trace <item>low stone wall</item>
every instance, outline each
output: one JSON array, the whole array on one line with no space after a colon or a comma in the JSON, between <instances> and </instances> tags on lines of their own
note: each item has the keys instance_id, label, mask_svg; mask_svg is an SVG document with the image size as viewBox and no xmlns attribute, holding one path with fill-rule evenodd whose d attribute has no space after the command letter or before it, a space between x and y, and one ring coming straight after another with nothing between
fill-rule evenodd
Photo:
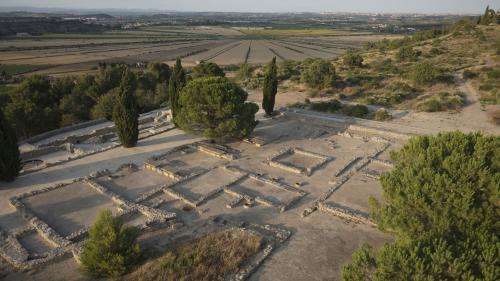
<instances>
[{"instance_id":1,"label":"low stone wall","mask_svg":"<svg viewBox=\"0 0 500 281\"><path fill-rule=\"evenodd\" d=\"M311 176L314 172L322 167L334 158L327 156L312 152L306 151L302 149L298 148L288 148L280 151L276 154L270 157L268 164L272 167L280 168L286 171L294 173L303 174L307 176ZM292 164L279 162L281 159L288 156L292 155L294 154L299 154L303 155L307 157L316 158L321 160L319 163L310 167L299 167Z\"/></svg>"},{"instance_id":2,"label":"low stone wall","mask_svg":"<svg viewBox=\"0 0 500 281\"><path fill-rule=\"evenodd\" d=\"M360 223L367 224L373 226L377 226L368 216L368 215L353 209L343 206L336 204L332 204L323 202L319 204L319 209L323 211L327 212L339 217L356 223Z\"/></svg>"}]
</instances>

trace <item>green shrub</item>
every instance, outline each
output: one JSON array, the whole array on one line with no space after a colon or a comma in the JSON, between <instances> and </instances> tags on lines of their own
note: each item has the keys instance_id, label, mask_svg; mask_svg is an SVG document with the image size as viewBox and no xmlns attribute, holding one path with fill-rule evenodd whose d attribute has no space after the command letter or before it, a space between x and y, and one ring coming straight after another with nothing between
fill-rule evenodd
<instances>
[{"instance_id":1,"label":"green shrub","mask_svg":"<svg viewBox=\"0 0 500 281\"><path fill-rule=\"evenodd\" d=\"M284 60L286 61L281 62L278 67L278 76L279 80L285 80L293 78L291 77L296 77L300 75L299 67L299 63L295 61L288 60Z\"/></svg>"},{"instance_id":2,"label":"green shrub","mask_svg":"<svg viewBox=\"0 0 500 281\"><path fill-rule=\"evenodd\" d=\"M225 73L224 72L216 63L210 62L206 62L202 61L192 69L192 73L191 74L192 78L208 77L211 76L225 77Z\"/></svg>"},{"instance_id":3,"label":"green shrub","mask_svg":"<svg viewBox=\"0 0 500 281\"><path fill-rule=\"evenodd\" d=\"M428 61L424 61L416 64L410 72L410 78L418 85L425 85L432 84L438 81L438 80L442 74L442 70L430 62Z\"/></svg>"},{"instance_id":4,"label":"green shrub","mask_svg":"<svg viewBox=\"0 0 500 281\"><path fill-rule=\"evenodd\" d=\"M341 109L342 108L342 104L337 100L329 100L331 101L310 103L310 109L316 111L325 112L334 113Z\"/></svg>"},{"instance_id":5,"label":"green shrub","mask_svg":"<svg viewBox=\"0 0 500 281\"><path fill-rule=\"evenodd\" d=\"M368 246L364 246L354 253L351 263L343 267L342 278L346 281L376 280L380 281L401 280L498 280L498 254L500 250L500 243L498 227L498 188L500 184L500 155L498 151L500 144L500 137L454 132L440 134L436 136L422 136L413 138L400 150L390 155L395 162L395 168L382 176L383 203L371 199L372 216L382 230L391 232L395 237L395 242L384 245L377 252Z\"/></svg>"},{"instance_id":6,"label":"green shrub","mask_svg":"<svg viewBox=\"0 0 500 281\"><path fill-rule=\"evenodd\" d=\"M367 116L369 112L368 108L364 105L356 104L358 105L347 105L343 106L342 111L343 114L350 116L359 118L363 118Z\"/></svg>"},{"instance_id":7,"label":"green shrub","mask_svg":"<svg viewBox=\"0 0 500 281\"><path fill-rule=\"evenodd\" d=\"M351 50L348 50L346 54L344 55L343 60L344 65L348 66L349 67L362 67L364 59L363 58L360 54L356 53Z\"/></svg>"},{"instance_id":8,"label":"green shrub","mask_svg":"<svg viewBox=\"0 0 500 281\"><path fill-rule=\"evenodd\" d=\"M417 59L420 54L420 52L416 51L410 46L402 46L396 54L396 56L397 60L402 61L413 61Z\"/></svg>"},{"instance_id":9,"label":"green shrub","mask_svg":"<svg viewBox=\"0 0 500 281\"><path fill-rule=\"evenodd\" d=\"M258 106L253 103L246 103L247 93L237 85L226 78L220 77L209 77L194 79L187 84L180 93L179 103L180 107L178 123L181 128L194 133L201 133L206 137L221 142L234 138L239 139L249 136L257 124L255 119L255 115L258 110Z\"/></svg>"},{"instance_id":10,"label":"green shrub","mask_svg":"<svg viewBox=\"0 0 500 281\"><path fill-rule=\"evenodd\" d=\"M444 111L451 109L458 109L465 104L465 98L463 93L457 92L454 94L450 94L446 92L443 92L436 95L426 99L421 102L417 104L417 109L421 111L430 112Z\"/></svg>"},{"instance_id":11,"label":"green shrub","mask_svg":"<svg viewBox=\"0 0 500 281\"><path fill-rule=\"evenodd\" d=\"M81 255L80 260L84 269L87 274L95 278L106 277L116 278L130 271L141 259L141 252L139 246L136 242L139 233L139 229L135 227L125 227L121 219L113 217L111 211L105 210L99 214L94 224L89 231L89 237L85 244Z\"/></svg>"},{"instance_id":12,"label":"green shrub","mask_svg":"<svg viewBox=\"0 0 500 281\"><path fill-rule=\"evenodd\" d=\"M333 65L329 61L320 59L306 59L301 66L301 81L311 88L320 89L328 88L333 86L337 77L336 76L335 69Z\"/></svg>"}]
</instances>

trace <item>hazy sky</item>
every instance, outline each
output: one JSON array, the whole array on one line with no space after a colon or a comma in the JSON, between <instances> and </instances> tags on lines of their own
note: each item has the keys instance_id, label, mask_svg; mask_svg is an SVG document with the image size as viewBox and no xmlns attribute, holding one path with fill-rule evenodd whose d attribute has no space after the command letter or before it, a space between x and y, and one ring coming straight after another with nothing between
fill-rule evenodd
<instances>
[{"instance_id":1,"label":"hazy sky","mask_svg":"<svg viewBox=\"0 0 500 281\"><path fill-rule=\"evenodd\" d=\"M500 0L87 0L83 1L63 0L0 0L0 6L28 6L48 8L85 8L96 9L105 8L128 9L152 9L186 11L225 11L248 12L295 12L300 11L325 12L416 12L439 13L480 13L488 5L496 9L500 9Z\"/></svg>"}]
</instances>

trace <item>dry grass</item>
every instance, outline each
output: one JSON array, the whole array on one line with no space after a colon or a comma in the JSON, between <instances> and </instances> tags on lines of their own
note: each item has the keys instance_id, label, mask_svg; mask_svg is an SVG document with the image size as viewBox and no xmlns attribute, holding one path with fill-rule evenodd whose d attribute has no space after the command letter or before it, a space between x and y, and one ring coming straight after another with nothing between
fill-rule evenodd
<instances>
[{"instance_id":1,"label":"dry grass","mask_svg":"<svg viewBox=\"0 0 500 281\"><path fill-rule=\"evenodd\" d=\"M500 108L499 110L498 108L488 112L488 115L490 119L494 124L499 125L500 125Z\"/></svg>"},{"instance_id":2,"label":"dry grass","mask_svg":"<svg viewBox=\"0 0 500 281\"><path fill-rule=\"evenodd\" d=\"M134 281L159 280L208 281L223 280L228 274L235 273L245 260L257 253L260 249L262 240L258 237L239 230L227 230L218 233L210 234L190 243L181 246L171 251L156 259L150 261L125 278L125 280Z\"/></svg>"}]
</instances>

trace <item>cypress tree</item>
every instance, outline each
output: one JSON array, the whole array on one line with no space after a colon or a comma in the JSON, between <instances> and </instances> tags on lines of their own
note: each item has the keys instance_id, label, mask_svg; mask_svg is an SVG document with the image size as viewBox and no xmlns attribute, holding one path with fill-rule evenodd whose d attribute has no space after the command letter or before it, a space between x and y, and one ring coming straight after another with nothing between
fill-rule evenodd
<instances>
[{"instance_id":1,"label":"cypress tree","mask_svg":"<svg viewBox=\"0 0 500 281\"><path fill-rule=\"evenodd\" d=\"M17 143L17 138L15 132L12 128L8 123L0 108L0 181L13 181L17 175L18 176L21 169L21 163L20 154Z\"/></svg>"},{"instance_id":2,"label":"cypress tree","mask_svg":"<svg viewBox=\"0 0 500 281\"><path fill-rule=\"evenodd\" d=\"M186 75L181 63L181 59L177 57L176 63L171 74L169 84L169 95L171 111L172 115L172 120L177 127L176 116L180 106L179 101L179 94L181 89L185 86L186 82Z\"/></svg>"},{"instance_id":3,"label":"cypress tree","mask_svg":"<svg viewBox=\"0 0 500 281\"><path fill-rule=\"evenodd\" d=\"M265 74L263 88L263 95L262 106L268 116L273 114L275 103L275 97L277 93L278 83L277 74L276 57L274 57L268 66Z\"/></svg>"},{"instance_id":4,"label":"cypress tree","mask_svg":"<svg viewBox=\"0 0 500 281\"><path fill-rule=\"evenodd\" d=\"M133 73L126 69L123 75L113 113L113 120L115 123L117 133L122 144L126 148L136 146L138 139L138 107L134 96L135 86L135 78Z\"/></svg>"}]
</instances>

